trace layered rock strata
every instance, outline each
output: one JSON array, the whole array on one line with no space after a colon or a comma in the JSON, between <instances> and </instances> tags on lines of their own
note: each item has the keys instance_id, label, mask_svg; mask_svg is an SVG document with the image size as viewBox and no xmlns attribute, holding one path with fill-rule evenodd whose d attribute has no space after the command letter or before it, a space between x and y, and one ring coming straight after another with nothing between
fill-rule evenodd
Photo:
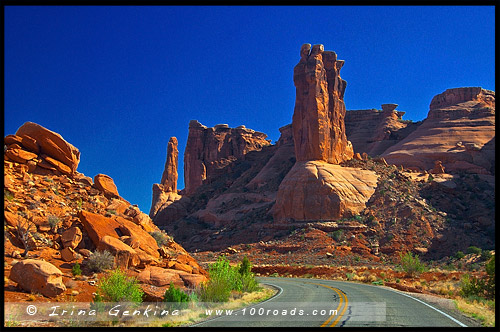
<instances>
[{"instance_id":1,"label":"layered rock strata","mask_svg":"<svg viewBox=\"0 0 500 332\"><path fill-rule=\"evenodd\" d=\"M218 174L225 167L235 160L242 158L250 151L259 151L265 146L270 145L270 141L266 139L268 135L240 126L236 128L231 128L227 125L223 124L216 125L215 127L209 128L194 120L189 122L189 131L188 138L184 155L184 176L185 188L182 192L187 195L193 194L205 181Z\"/></svg>"},{"instance_id":2,"label":"layered rock strata","mask_svg":"<svg viewBox=\"0 0 500 332\"><path fill-rule=\"evenodd\" d=\"M446 172L464 171L481 174L494 174L495 107L495 92L476 87L461 88L449 89L433 98L430 104L430 108L427 119L413 132L400 142L387 149L382 155L388 163L421 171L433 169L436 161L441 161Z\"/></svg>"}]
</instances>

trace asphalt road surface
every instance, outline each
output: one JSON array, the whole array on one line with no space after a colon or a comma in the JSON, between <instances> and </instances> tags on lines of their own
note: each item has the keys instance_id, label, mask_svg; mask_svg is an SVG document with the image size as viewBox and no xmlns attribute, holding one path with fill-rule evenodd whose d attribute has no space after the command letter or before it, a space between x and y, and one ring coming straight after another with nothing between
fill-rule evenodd
<instances>
[{"instance_id":1,"label":"asphalt road surface","mask_svg":"<svg viewBox=\"0 0 500 332\"><path fill-rule=\"evenodd\" d=\"M456 318L440 309L421 300L404 293L387 288L349 282L296 278L267 278L258 278L260 283L267 284L277 288L279 292L269 300L236 311L213 314L211 319L192 325L200 327L348 327L466 327L461 317Z\"/></svg>"}]
</instances>

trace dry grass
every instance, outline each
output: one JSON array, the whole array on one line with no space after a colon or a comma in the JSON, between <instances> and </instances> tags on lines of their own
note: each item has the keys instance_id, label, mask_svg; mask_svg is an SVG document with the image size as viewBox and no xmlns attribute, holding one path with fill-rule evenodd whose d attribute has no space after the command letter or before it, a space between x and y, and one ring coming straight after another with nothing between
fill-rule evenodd
<instances>
[{"instance_id":1,"label":"dry grass","mask_svg":"<svg viewBox=\"0 0 500 332\"><path fill-rule=\"evenodd\" d=\"M246 306L263 301L273 296L277 292L273 289L267 288L263 288L262 290L250 293L246 293L232 294L229 302L221 304L209 309L214 310L237 310ZM160 320L152 322L146 326L150 327L183 326L202 321L208 318L204 308L193 308L177 318L175 322L167 322Z\"/></svg>"},{"instance_id":2,"label":"dry grass","mask_svg":"<svg viewBox=\"0 0 500 332\"><path fill-rule=\"evenodd\" d=\"M483 326L490 327L495 327L495 314L494 301L488 301L493 304L492 306L475 300L471 301L464 299L460 297L455 298L455 303L458 309L464 313L474 318L479 320Z\"/></svg>"}]
</instances>

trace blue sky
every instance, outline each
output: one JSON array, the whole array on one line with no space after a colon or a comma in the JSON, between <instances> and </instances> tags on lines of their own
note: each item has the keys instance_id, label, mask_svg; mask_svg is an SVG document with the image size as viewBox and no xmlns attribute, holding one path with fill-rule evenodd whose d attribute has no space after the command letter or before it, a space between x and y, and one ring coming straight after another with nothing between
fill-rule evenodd
<instances>
[{"instance_id":1,"label":"blue sky","mask_svg":"<svg viewBox=\"0 0 500 332\"><path fill-rule=\"evenodd\" d=\"M406 111L405 119L420 120L426 117L431 98L449 88L475 85L495 91L494 6L432 6L428 7L384 6L302 6L298 7L278 6L151 7L141 6L82 7L74 6L5 6L4 10L5 118L4 135L13 134L25 121L32 121L58 133L81 151L81 159L78 171L92 177L101 172L113 178L122 196L148 214L151 202L152 184L160 181L165 161L168 138L175 135L179 141L179 188L184 188L182 167L189 120L196 119L209 127L223 122L233 127L241 125L266 133L273 142L279 138L278 128L291 122L295 98L293 70L299 59L299 50L303 43L324 44L326 50L333 50L345 63L340 75L348 82L345 97L346 109L379 109L382 103L398 103L400 111Z\"/></svg>"}]
</instances>

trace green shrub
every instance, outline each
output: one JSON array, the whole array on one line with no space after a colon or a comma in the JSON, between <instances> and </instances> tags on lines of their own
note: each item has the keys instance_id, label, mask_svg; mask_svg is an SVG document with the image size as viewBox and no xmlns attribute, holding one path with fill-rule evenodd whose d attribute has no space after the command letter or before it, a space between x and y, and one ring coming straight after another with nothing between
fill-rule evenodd
<instances>
[{"instance_id":1,"label":"green shrub","mask_svg":"<svg viewBox=\"0 0 500 332\"><path fill-rule=\"evenodd\" d=\"M481 260L486 261L488 261L492 256L491 251L487 250L483 250L481 254Z\"/></svg>"},{"instance_id":2,"label":"green shrub","mask_svg":"<svg viewBox=\"0 0 500 332\"><path fill-rule=\"evenodd\" d=\"M455 258L460 259L464 258L465 256L465 254L461 251L457 251L456 255L455 253Z\"/></svg>"},{"instance_id":3,"label":"green shrub","mask_svg":"<svg viewBox=\"0 0 500 332\"><path fill-rule=\"evenodd\" d=\"M81 268L79 263L78 262L74 264L72 268L72 274L75 276L81 275L82 273Z\"/></svg>"},{"instance_id":4,"label":"green shrub","mask_svg":"<svg viewBox=\"0 0 500 332\"><path fill-rule=\"evenodd\" d=\"M134 278L127 277L125 273L118 269L110 272L107 276L103 277L98 285L96 294L94 295L93 302L128 302L141 303L142 301L143 292L137 280Z\"/></svg>"},{"instance_id":5,"label":"green shrub","mask_svg":"<svg viewBox=\"0 0 500 332\"><path fill-rule=\"evenodd\" d=\"M251 263L249 259L248 259L246 255L239 266L239 268L238 272L242 275L248 274L251 273Z\"/></svg>"},{"instance_id":6,"label":"green shrub","mask_svg":"<svg viewBox=\"0 0 500 332\"><path fill-rule=\"evenodd\" d=\"M221 256L210 266L208 271L210 276L209 280L201 285L200 290L200 297L203 302L228 302L232 290L241 291L242 286L238 271L236 268L230 266L229 262L225 257Z\"/></svg>"},{"instance_id":7,"label":"green shrub","mask_svg":"<svg viewBox=\"0 0 500 332\"><path fill-rule=\"evenodd\" d=\"M49 225L53 230L60 222L60 221L58 217L53 215L49 215L51 216L48 216L48 221Z\"/></svg>"},{"instance_id":8,"label":"green shrub","mask_svg":"<svg viewBox=\"0 0 500 332\"><path fill-rule=\"evenodd\" d=\"M191 300L190 296L180 289L175 287L175 285L171 282L169 288L165 291L164 295L163 302L167 302L167 308L171 310L179 310L187 308L189 303Z\"/></svg>"},{"instance_id":9,"label":"green shrub","mask_svg":"<svg viewBox=\"0 0 500 332\"><path fill-rule=\"evenodd\" d=\"M102 251L104 252L96 251L92 253L92 254L86 262L86 265L90 271L95 272L101 272L107 269L112 269L114 266L114 258L112 254L108 251Z\"/></svg>"},{"instance_id":10,"label":"green shrub","mask_svg":"<svg viewBox=\"0 0 500 332\"><path fill-rule=\"evenodd\" d=\"M401 266L404 272L413 277L418 275L426 270L426 268L424 264L420 262L419 257L418 255L412 256L414 255L410 252L405 253L407 254L400 254L401 262Z\"/></svg>"},{"instance_id":11,"label":"green shrub","mask_svg":"<svg viewBox=\"0 0 500 332\"><path fill-rule=\"evenodd\" d=\"M495 256L492 256L485 266L485 269L487 273L487 278L477 278L468 274L466 274L461 278L460 283L460 295L463 297L477 299L475 298L491 299L495 299Z\"/></svg>"},{"instance_id":12,"label":"green shrub","mask_svg":"<svg viewBox=\"0 0 500 332\"><path fill-rule=\"evenodd\" d=\"M471 246L469 247L468 247L466 252L468 253L466 254L481 254L482 252L483 251L479 248L475 246Z\"/></svg>"},{"instance_id":13,"label":"green shrub","mask_svg":"<svg viewBox=\"0 0 500 332\"><path fill-rule=\"evenodd\" d=\"M337 230L333 232L329 233L329 236L334 239L334 240L339 241L342 239L343 232L340 228L339 230Z\"/></svg>"},{"instance_id":14,"label":"green shrub","mask_svg":"<svg viewBox=\"0 0 500 332\"><path fill-rule=\"evenodd\" d=\"M158 231L154 231L149 233L156 241L159 247L160 247L163 245L167 244L168 240L168 239L167 235L162 232Z\"/></svg>"}]
</instances>

